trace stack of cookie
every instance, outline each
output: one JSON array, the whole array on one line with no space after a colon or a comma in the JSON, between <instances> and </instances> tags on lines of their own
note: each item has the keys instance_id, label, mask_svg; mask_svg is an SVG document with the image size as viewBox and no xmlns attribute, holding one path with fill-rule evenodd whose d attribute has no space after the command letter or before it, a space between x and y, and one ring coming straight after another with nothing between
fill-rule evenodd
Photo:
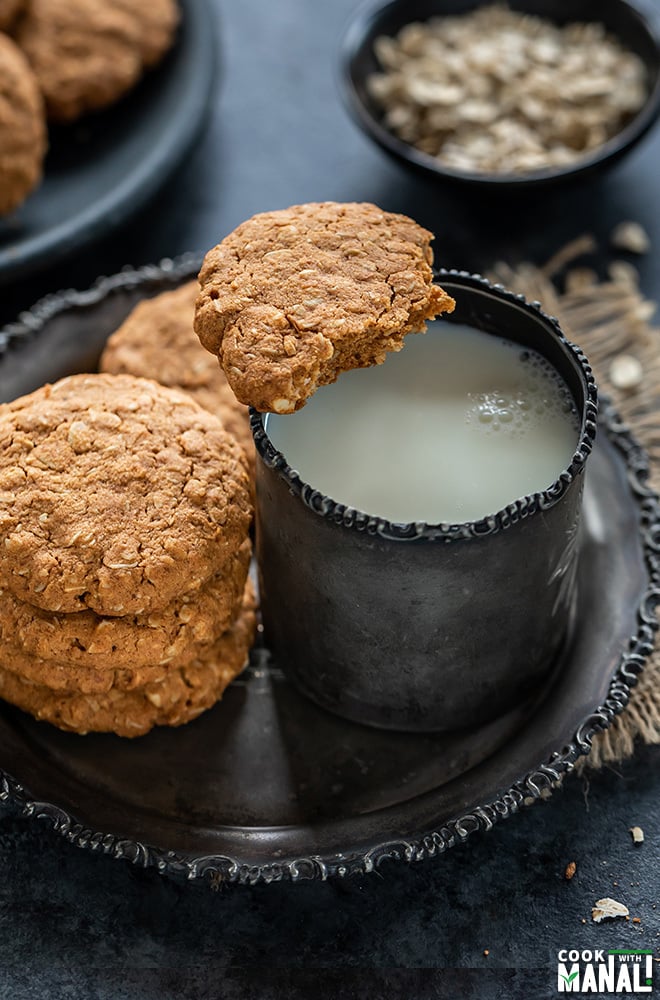
<instances>
[{"instance_id":1,"label":"stack of cookie","mask_svg":"<svg viewBox=\"0 0 660 1000\"><path fill-rule=\"evenodd\" d=\"M251 552L249 533L252 511L245 455L220 422L186 395L145 379L104 374L71 376L0 408L0 696L38 717L73 732L110 731L123 736L140 736L156 725L182 725L215 703L246 662L255 631L255 599L247 576Z\"/></svg>"}]
</instances>

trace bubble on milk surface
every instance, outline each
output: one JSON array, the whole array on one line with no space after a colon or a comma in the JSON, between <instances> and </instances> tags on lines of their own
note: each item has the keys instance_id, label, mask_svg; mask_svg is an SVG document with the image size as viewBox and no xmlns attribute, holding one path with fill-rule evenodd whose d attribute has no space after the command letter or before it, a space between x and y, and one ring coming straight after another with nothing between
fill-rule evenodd
<instances>
[{"instance_id":1,"label":"bubble on milk surface","mask_svg":"<svg viewBox=\"0 0 660 1000\"><path fill-rule=\"evenodd\" d=\"M566 384L549 362L534 352L524 350L518 352L517 359L521 377L506 388L497 386L482 392L468 393L469 406L466 417L468 423L474 423L480 430L492 433L502 430L513 436L519 436L536 427L544 420L572 415L577 430L579 423L577 409Z\"/></svg>"}]
</instances>

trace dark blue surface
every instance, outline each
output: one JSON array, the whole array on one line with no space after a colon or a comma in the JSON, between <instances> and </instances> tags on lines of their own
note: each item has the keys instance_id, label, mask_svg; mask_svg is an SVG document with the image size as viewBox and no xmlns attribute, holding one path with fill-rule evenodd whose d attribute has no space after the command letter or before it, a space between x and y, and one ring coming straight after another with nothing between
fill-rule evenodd
<instances>
[{"instance_id":1,"label":"dark blue surface","mask_svg":"<svg viewBox=\"0 0 660 1000\"><path fill-rule=\"evenodd\" d=\"M562 792L434 862L392 867L355 882L231 889L219 894L166 882L156 875L74 849L34 822L0 810L0 996L2 1000L187 997L418 997L543 998L556 996L556 951L560 948L653 948L660 959L660 748L641 750L632 761L591 777L588 789L582 779L570 778ZM187 163L148 211L104 245L42 275L0 291L0 321L4 323L43 294L67 286L85 287L98 275L190 250L205 250L253 212L310 200L373 200L387 209L407 212L436 232L436 262L446 266L478 270L495 257L526 257L542 262L565 241L589 230L604 244L615 223L631 218L644 222L655 251L640 261L643 287L650 297L660 296L660 171L660 132L656 132L622 165L590 187L515 207L464 202L388 162L352 125L339 102L334 76L337 45L354 0L311 3L307 0L227 0L221 6L224 75L207 128ZM592 924L592 903L606 894L623 901L642 922ZM645 830L646 843L635 849L627 830L636 823ZM562 874L571 859L578 863L576 878L566 883Z\"/></svg>"},{"instance_id":2,"label":"dark blue surface","mask_svg":"<svg viewBox=\"0 0 660 1000\"><path fill-rule=\"evenodd\" d=\"M415 866L389 865L379 874L342 882L228 888L219 893L163 880L159 875L73 849L30 821L5 814L0 829L3 876L0 882L0 997L24 998L49 995L39 991L2 992L3 977L17 990L21 963L27 960L34 974L77 983L71 997L119 998L120 969L142 970L142 986L153 983L157 969L206 971L209 977L237 965L247 981L263 970L296 970L295 983L305 968L350 970L431 969L458 968L493 976L494 983L506 984L505 969L540 970L533 978L539 993L482 992L481 996L554 996L558 948L658 948L660 925L657 873L660 869L660 819L657 814L659 750L644 749L629 765L585 779L572 779L562 792L435 862L423 862ZM593 901L607 895L622 900L642 922L591 924ZM635 847L627 829L635 823L644 827L646 841ZM577 863L577 874L567 883L563 872L571 859ZM100 968L111 985L96 985Z\"/></svg>"}]
</instances>

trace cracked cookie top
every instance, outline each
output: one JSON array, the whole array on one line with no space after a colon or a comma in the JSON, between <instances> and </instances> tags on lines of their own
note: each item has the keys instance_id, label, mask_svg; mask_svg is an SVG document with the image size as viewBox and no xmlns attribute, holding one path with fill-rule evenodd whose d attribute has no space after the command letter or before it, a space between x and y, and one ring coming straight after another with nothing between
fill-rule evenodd
<instances>
[{"instance_id":1,"label":"cracked cookie top","mask_svg":"<svg viewBox=\"0 0 660 1000\"><path fill-rule=\"evenodd\" d=\"M242 224L207 254L199 276L201 288L196 307L195 329L204 347L217 356L237 399L263 412L289 413L301 408L319 386L335 381L342 371L382 363L388 351L400 350L406 334L425 330L425 321L454 308L454 300L432 281L432 234L406 216L385 212L370 203L325 203L298 205L288 209L260 214Z\"/></svg>"},{"instance_id":2,"label":"cracked cookie top","mask_svg":"<svg viewBox=\"0 0 660 1000\"><path fill-rule=\"evenodd\" d=\"M103 615L139 614L159 610L187 591L194 590L228 565L247 536L252 513L245 454L216 418L183 393L128 375L74 375L0 407L0 584L21 599L49 611L74 612L89 608Z\"/></svg>"}]
</instances>

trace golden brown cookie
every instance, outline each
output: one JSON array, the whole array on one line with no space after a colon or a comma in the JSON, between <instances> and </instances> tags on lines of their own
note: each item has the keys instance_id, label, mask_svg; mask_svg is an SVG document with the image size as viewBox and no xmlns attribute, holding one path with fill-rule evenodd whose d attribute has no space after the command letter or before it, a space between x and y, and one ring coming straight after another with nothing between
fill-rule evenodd
<instances>
[{"instance_id":1,"label":"golden brown cookie","mask_svg":"<svg viewBox=\"0 0 660 1000\"><path fill-rule=\"evenodd\" d=\"M163 681L170 669L175 669L194 660L210 647L194 647L181 663L174 661L163 664L154 663L131 667L99 668L92 664L82 665L78 662L67 664L39 657L11 644L3 642L0 646L0 667L24 681L50 690L55 693L72 694L105 694L111 690L133 690L146 684Z\"/></svg>"},{"instance_id":2,"label":"golden brown cookie","mask_svg":"<svg viewBox=\"0 0 660 1000\"><path fill-rule=\"evenodd\" d=\"M99 655L87 655L71 646L71 658L55 660L47 655L36 654L21 643L22 636L13 637L8 629L4 634L0 646L0 666L34 684L68 694L104 694L112 689L133 690L146 684L163 681L170 670L178 669L195 660L204 659L214 645L233 624L240 612L245 598L246 580L232 609L231 617L225 617L224 625L218 629L216 620L212 620L197 639L190 631L187 644L176 640L162 659L146 659L143 655L148 648L148 640L143 637L137 655L131 660L130 653L136 646L135 637L130 634L130 624L124 625L125 619L99 619L111 627L116 623L121 627L115 631L116 636L126 638L127 646L117 646L114 657L109 653L104 657L107 647L107 633L100 635L103 652ZM93 612L81 612L67 616L56 616L61 619L95 616Z\"/></svg>"},{"instance_id":3,"label":"golden brown cookie","mask_svg":"<svg viewBox=\"0 0 660 1000\"><path fill-rule=\"evenodd\" d=\"M68 123L88 112L109 106L130 90L142 74L142 33L139 20L133 12L108 0L26 0L25 8L13 28L15 38L32 66L44 96L49 120Z\"/></svg>"},{"instance_id":4,"label":"golden brown cookie","mask_svg":"<svg viewBox=\"0 0 660 1000\"><path fill-rule=\"evenodd\" d=\"M99 364L100 371L117 374L124 373L152 378L164 385L181 389L191 394L199 404L219 417L226 429L235 436L245 451L253 471L254 465L254 448L246 406L237 401L217 360L202 347L193 329L194 308L198 290L197 281L191 281L172 291L163 293L139 303L108 341Z\"/></svg>"},{"instance_id":5,"label":"golden brown cookie","mask_svg":"<svg viewBox=\"0 0 660 1000\"><path fill-rule=\"evenodd\" d=\"M0 31L4 31L8 29L20 10L24 4L24 0L0 0ZM0 80L2 78L0 73Z\"/></svg>"},{"instance_id":6,"label":"golden brown cookie","mask_svg":"<svg viewBox=\"0 0 660 1000\"><path fill-rule=\"evenodd\" d=\"M0 666L0 696L38 719L47 721L61 729L84 734L88 732L114 732L120 736L133 737L143 735L157 725L178 726L189 722L218 701L227 686L240 672L246 664L255 633L254 591L248 585L242 610L234 625L200 658L182 667L169 669L162 679L132 690L111 689L107 693L98 695L57 693L46 687L35 684Z\"/></svg>"},{"instance_id":7,"label":"golden brown cookie","mask_svg":"<svg viewBox=\"0 0 660 1000\"><path fill-rule=\"evenodd\" d=\"M341 372L384 362L387 352L401 349L405 335L425 329L425 321L454 307L454 300L432 282L430 233L405 216L385 212L371 204L325 202L260 214L245 222L207 254L199 276L201 289L196 306L195 329L205 349L217 355L238 400L262 411L289 413L301 408L319 386L335 381Z\"/></svg>"},{"instance_id":8,"label":"golden brown cookie","mask_svg":"<svg viewBox=\"0 0 660 1000\"><path fill-rule=\"evenodd\" d=\"M0 216L16 208L38 184L41 179L43 162L47 145L44 107L39 87L33 73L22 52L8 36L0 33Z\"/></svg>"},{"instance_id":9,"label":"golden brown cookie","mask_svg":"<svg viewBox=\"0 0 660 1000\"><path fill-rule=\"evenodd\" d=\"M139 29L139 39L141 58L145 67L150 68L157 64L172 45L180 17L178 5L175 0L149 0L143 3L132 0L112 0L111 4L133 16L137 21Z\"/></svg>"},{"instance_id":10,"label":"golden brown cookie","mask_svg":"<svg viewBox=\"0 0 660 1000\"><path fill-rule=\"evenodd\" d=\"M183 593L197 589L213 575L224 570L247 537L252 511L245 455L217 419L187 395L142 378L102 375L74 375L0 407L0 585L24 601L50 611L77 612L89 608L103 615L143 614L163 609Z\"/></svg>"},{"instance_id":11,"label":"golden brown cookie","mask_svg":"<svg viewBox=\"0 0 660 1000\"><path fill-rule=\"evenodd\" d=\"M163 666L175 662L180 665L195 657L201 647L210 645L227 629L240 609L251 556L251 541L247 539L230 562L227 571L215 576L196 591L186 593L162 610L148 614L117 617L103 617L90 610L69 614L59 614L42 610L19 600L8 590L0 591L0 650L4 651L5 662L10 656L17 670L38 683L53 687L76 690L80 680L67 676L67 670L76 666L82 669L76 677L83 676L86 670L103 673L146 666ZM112 684L112 680L91 678L92 690L99 690L98 683Z\"/></svg>"}]
</instances>

